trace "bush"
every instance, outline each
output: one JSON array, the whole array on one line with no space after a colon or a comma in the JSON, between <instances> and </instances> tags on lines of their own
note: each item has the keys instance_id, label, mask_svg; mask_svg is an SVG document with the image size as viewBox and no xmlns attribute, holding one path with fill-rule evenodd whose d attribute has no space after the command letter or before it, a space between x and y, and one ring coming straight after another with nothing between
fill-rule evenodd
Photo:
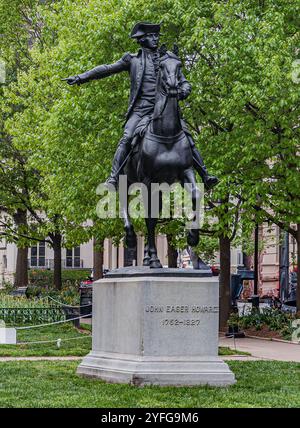
<instances>
[{"instance_id":1,"label":"bush","mask_svg":"<svg viewBox=\"0 0 300 428\"><path fill-rule=\"evenodd\" d=\"M80 304L79 284L74 284L76 285L65 285L60 291L53 289L53 288L47 291L42 290L41 296L46 295L51 297L59 302L60 302L67 305L71 305L75 306Z\"/></svg>"},{"instance_id":2,"label":"bush","mask_svg":"<svg viewBox=\"0 0 300 428\"><path fill-rule=\"evenodd\" d=\"M2 284L1 292L9 293L10 292L14 290L15 288L14 289L14 284L8 281L4 281Z\"/></svg>"},{"instance_id":3,"label":"bush","mask_svg":"<svg viewBox=\"0 0 300 428\"><path fill-rule=\"evenodd\" d=\"M296 316L289 313L285 313L276 308L265 308L261 311L253 309L251 314L239 317L238 313L232 313L229 318L228 322L228 326L233 327L237 326L241 329L245 329L254 328L257 330L262 330L265 326L271 331L275 331L280 333L282 337L290 339L293 331L292 322L296 317Z\"/></svg>"},{"instance_id":4,"label":"bush","mask_svg":"<svg viewBox=\"0 0 300 428\"><path fill-rule=\"evenodd\" d=\"M47 288L52 288L53 284L53 270L34 269L30 269L28 273L29 284L36 287ZM62 270L62 282L63 286L79 286L81 281L86 279L90 273L90 269L78 270L74 269L70 270L66 269L67 270Z\"/></svg>"},{"instance_id":5,"label":"bush","mask_svg":"<svg viewBox=\"0 0 300 428\"><path fill-rule=\"evenodd\" d=\"M0 295L0 308L19 308L23 309L36 308L42 308L50 305L46 304L45 306L45 301L38 299L29 299L24 296L25 297L19 297L12 296L5 294L2 292Z\"/></svg>"},{"instance_id":6,"label":"bush","mask_svg":"<svg viewBox=\"0 0 300 428\"><path fill-rule=\"evenodd\" d=\"M29 299L24 296L20 297L11 296L2 291L0 294L0 319L4 321L8 324L16 325L23 324L36 324L53 322L63 320L65 319L65 314L61 307L53 302L42 299Z\"/></svg>"}]
</instances>

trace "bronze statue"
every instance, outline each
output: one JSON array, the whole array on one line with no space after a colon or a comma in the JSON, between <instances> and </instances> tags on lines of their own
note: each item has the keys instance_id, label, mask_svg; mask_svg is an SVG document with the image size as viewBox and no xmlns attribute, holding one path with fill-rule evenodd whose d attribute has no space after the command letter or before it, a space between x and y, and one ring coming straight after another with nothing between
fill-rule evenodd
<instances>
[{"instance_id":1,"label":"bronze statue","mask_svg":"<svg viewBox=\"0 0 300 428\"><path fill-rule=\"evenodd\" d=\"M119 143L114 157L111 174L107 181L115 186L117 185L118 177L131 148L131 144L134 136L136 128L142 119L153 114L155 101L156 85L156 80L159 67L160 55L158 47L160 28L160 24L155 24L140 22L135 25L131 33L131 37L137 40L141 47L137 54L126 53L120 60L113 64L107 65L100 65L89 71L66 79L69 85L82 84L91 80L100 79L125 71L130 72L131 86L129 107L126 116L126 122L123 136ZM209 175L205 166L202 158L185 124L183 123L184 130L193 155L193 166L197 171L202 179L206 189L210 189L218 183L218 178ZM191 86L185 78L180 67L179 84L177 90L177 96L180 101L188 97L191 91Z\"/></svg>"},{"instance_id":2,"label":"bronze statue","mask_svg":"<svg viewBox=\"0 0 300 428\"><path fill-rule=\"evenodd\" d=\"M148 212L151 212L151 183L166 183L171 184L177 182L190 184L193 208L195 213L201 195L197 187L193 167L197 170L207 190L211 188L219 182L216 177L208 175L206 168L185 123L180 115L179 100L187 98L191 91L191 86L183 75L181 62L176 48L173 52L167 51L164 47L158 48L160 25L141 22L135 25L130 36L136 39L142 47L136 55L127 53L116 63L109 65L101 65L82 74L66 79L70 85L81 84L94 79L100 79L124 71L129 71L131 80L131 93L124 134L118 145L113 162L111 174L106 183L117 187L119 174L123 172L127 176L128 184L139 182L144 183L148 189ZM143 264L155 268L161 268L162 266L157 256L157 251L155 243L155 228L158 220L150 216L146 219L147 231L147 242L145 248L145 255ZM128 207L123 206L123 212L126 236L126 245L131 248L136 247L136 236L128 212ZM192 246L197 245L199 238L199 228L188 230L187 243Z\"/></svg>"}]
</instances>

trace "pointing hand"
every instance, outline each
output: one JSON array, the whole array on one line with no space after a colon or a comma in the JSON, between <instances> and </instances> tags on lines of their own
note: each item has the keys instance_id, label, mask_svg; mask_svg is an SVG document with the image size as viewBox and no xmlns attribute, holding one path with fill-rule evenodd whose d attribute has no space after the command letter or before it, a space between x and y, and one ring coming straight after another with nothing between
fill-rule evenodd
<instances>
[{"instance_id":1,"label":"pointing hand","mask_svg":"<svg viewBox=\"0 0 300 428\"><path fill-rule=\"evenodd\" d=\"M73 76L66 78L62 79L62 81L68 81L66 82L70 85L79 84L81 83L79 76Z\"/></svg>"}]
</instances>

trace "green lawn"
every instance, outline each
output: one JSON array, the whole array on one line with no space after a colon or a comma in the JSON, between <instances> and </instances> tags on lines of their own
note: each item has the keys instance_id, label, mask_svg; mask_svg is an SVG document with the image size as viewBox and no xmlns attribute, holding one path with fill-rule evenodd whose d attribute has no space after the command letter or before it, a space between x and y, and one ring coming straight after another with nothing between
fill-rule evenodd
<instances>
[{"instance_id":1,"label":"green lawn","mask_svg":"<svg viewBox=\"0 0 300 428\"><path fill-rule=\"evenodd\" d=\"M232 361L229 364L237 379L237 384L228 388L196 387L149 387L139 388L127 385L107 384L98 380L82 378L76 375L76 368L79 362L37 362L20 361L16 362L0 362L0 407L113 407L129 407L133 408L142 407L194 407L198 408L205 407L300 407L300 364L274 361L252 361L248 362Z\"/></svg>"},{"instance_id":2,"label":"green lawn","mask_svg":"<svg viewBox=\"0 0 300 428\"><path fill-rule=\"evenodd\" d=\"M249 356L252 355L248 352L241 351L237 349L232 349L228 347L219 347L218 350L219 350L218 353L220 356L241 355L245 355Z\"/></svg>"},{"instance_id":3,"label":"green lawn","mask_svg":"<svg viewBox=\"0 0 300 428\"><path fill-rule=\"evenodd\" d=\"M84 356L90 351L92 342L91 337L91 326L87 324L81 324L81 332L70 323L65 324L58 324L39 328L24 330L18 330L17 335L17 342L55 341L54 342L37 344L33 343L13 345L0 345L0 357L13 357L44 356ZM235 355L233 354L250 355L248 353L237 350L233 350L227 347L219 347L219 355ZM59 349L57 346L57 339L62 339Z\"/></svg>"},{"instance_id":4,"label":"green lawn","mask_svg":"<svg viewBox=\"0 0 300 428\"><path fill-rule=\"evenodd\" d=\"M91 337L90 326L84 324L80 326L86 331L82 332L75 328L72 323L66 323L49 326L17 331L17 342L55 341L50 343L33 344L35 343L12 345L0 345L0 357L9 356L13 357L40 356L83 356L87 354L91 348ZM59 349L57 346L57 339L62 339Z\"/></svg>"}]
</instances>

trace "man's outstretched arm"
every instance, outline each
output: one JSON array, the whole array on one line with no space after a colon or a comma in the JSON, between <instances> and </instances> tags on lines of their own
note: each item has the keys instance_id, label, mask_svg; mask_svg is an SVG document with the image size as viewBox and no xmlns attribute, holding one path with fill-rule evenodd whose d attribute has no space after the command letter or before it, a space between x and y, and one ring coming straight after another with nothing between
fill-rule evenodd
<instances>
[{"instance_id":1,"label":"man's outstretched arm","mask_svg":"<svg viewBox=\"0 0 300 428\"><path fill-rule=\"evenodd\" d=\"M69 77L65 79L69 85L80 84L87 82L91 80L101 79L120 72L124 71L129 70L131 59L131 55L127 52L122 58L115 63L107 65L106 64L98 66L88 71L78 75Z\"/></svg>"},{"instance_id":2,"label":"man's outstretched arm","mask_svg":"<svg viewBox=\"0 0 300 428\"><path fill-rule=\"evenodd\" d=\"M179 93L179 99L182 100L186 98L190 95L192 89L190 84L187 80L183 74L182 70L180 68L179 77L180 86Z\"/></svg>"}]
</instances>

